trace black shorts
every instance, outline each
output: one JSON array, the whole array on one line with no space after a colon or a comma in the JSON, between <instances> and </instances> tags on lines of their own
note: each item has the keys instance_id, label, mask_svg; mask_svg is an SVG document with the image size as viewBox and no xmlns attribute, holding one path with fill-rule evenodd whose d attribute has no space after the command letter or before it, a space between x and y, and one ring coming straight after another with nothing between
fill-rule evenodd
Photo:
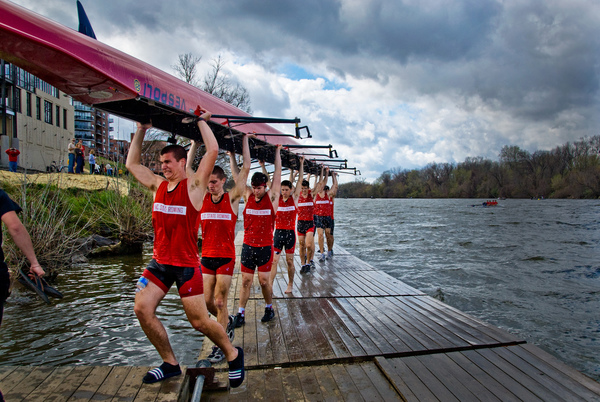
<instances>
[{"instance_id":1,"label":"black shorts","mask_svg":"<svg viewBox=\"0 0 600 402\"><path fill-rule=\"evenodd\" d=\"M332 228L332 224L333 220L330 216L323 216L315 215L314 217L315 227L323 229Z\"/></svg>"},{"instance_id":2,"label":"black shorts","mask_svg":"<svg viewBox=\"0 0 600 402\"><path fill-rule=\"evenodd\" d=\"M258 268L258 272L270 272L273 258L273 250L272 246L254 247L243 243L241 258L241 272L252 273Z\"/></svg>"},{"instance_id":3,"label":"black shorts","mask_svg":"<svg viewBox=\"0 0 600 402\"><path fill-rule=\"evenodd\" d=\"M314 220L298 220L297 223L297 230L298 234L304 236L310 231L314 232Z\"/></svg>"},{"instance_id":4,"label":"black shorts","mask_svg":"<svg viewBox=\"0 0 600 402\"><path fill-rule=\"evenodd\" d=\"M166 294L171 287L175 282L179 291L180 297L189 297L203 294L203 281L200 267L181 267L156 263L156 259L152 259L142 275L147 278L162 289Z\"/></svg>"},{"instance_id":5,"label":"black shorts","mask_svg":"<svg viewBox=\"0 0 600 402\"><path fill-rule=\"evenodd\" d=\"M276 229L274 233L274 251L277 255L284 249L286 250L286 254L293 254L295 250L296 238L295 231L293 230Z\"/></svg>"},{"instance_id":6,"label":"black shorts","mask_svg":"<svg viewBox=\"0 0 600 402\"><path fill-rule=\"evenodd\" d=\"M233 258L211 257L201 257L201 269L203 274L214 275L220 274L232 276L235 262Z\"/></svg>"}]
</instances>

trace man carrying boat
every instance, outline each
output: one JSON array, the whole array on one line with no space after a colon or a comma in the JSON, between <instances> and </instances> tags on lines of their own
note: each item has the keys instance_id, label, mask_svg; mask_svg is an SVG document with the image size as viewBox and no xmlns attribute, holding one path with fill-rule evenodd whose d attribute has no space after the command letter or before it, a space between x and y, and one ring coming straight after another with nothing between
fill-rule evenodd
<instances>
[{"instance_id":1,"label":"man carrying boat","mask_svg":"<svg viewBox=\"0 0 600 402\"><path fill-rule=\"evenodd\" d=\"M229 379L231 388L239 386L244 380L243 349L233 347L222 325L209 318L203 292L203 283L197 244L201 210L209 179L218 154L218 144L207 122L212 115L205 111L199 118L198 126L206 147L206 153L196 173L188 179L186 172L186 150L178 145L169 145L161 151L160 160L163 176L155 174L141 163L142 141L151 124L139 124L131 145L126 164L127 168L139 182L151 190L154 195L153 212L154 240L153 257L139 282L141 290L136 294L134 310L142 328L162 358L163 364L147 373L142 382L153 383L182 373L170 344L166 330L156 315L156 309L173 283L177 284L183 307L192 326L210 338L224 353L229 363Z\"/></svg>"},{"instance_id":2,"label":"man carrying boat","mask_svg":"<svg viewBox=\"0 0 600 402\"><path fill-rule=\"evenodd\" d=\"M299 248L299 252L301 264L301 273L305 273L310 272L310 268L316 268L313 259L315 251L314 236L315 227L314 224L314 201L310 187L310 174L307 179L303 180L301 186L301 192L298 198L298 214L297 229Z\"/></svg>"},{"instance_id":3,"label":"man carrying boat","mask_svg":"<svg viewBox=\"0 0 600 402\"><path fill-rule=\"evenodd\" d=\"M329 168L323 168L320 179L317 184L316 189L316 195L314 199L314 220L317 231L320 257L319 260L322 262L333 256L333 237L332 233L333 225L333 199L337 192L337 179L334 172L332 175L333 185L331 189L327 186L329 172ZM325 253L325 237L329 252Z\"/></svg>"},{"instance_id":4,"label":"man carrying boat","mask_svg":"<svg viewBox=\"0 0 600 402\"><path fill-rule=\"evenodd\" d=\"M298 213L297 207L298 199L301 189L300 182L303 176L304 162L304 157L300 157L300 167L297 184L294 188L292 183L294 174L293 170L290 175L290 180L285 180L281 182L281 192L276 215L275 230L273 239L274 255L270 276L270 283L272 288L277 272L277 268L279 261L281 252L285 249L286 260L288 273L288 286L284 293L292 293L295 272L294 261L294 254L296 242L295 224Z\"/></svg>"},{"instance_id":5,"label":"man carrying boat","mask_svg":"<svg viewBox=\"0 0 600 402\"><path fill-rule=\"evenodd\" d=\"M275 224L275 216L279 204L281 175L281 145L278 145L275 154L275 169L272 181L272 187L269 191L267 187L268 176L261 172L256 172L251 179L251 188L247 188L245 198L245 206L243 214L244 220L244 237L241 258L242 286L240 292L239 311L236 317L236 327L241 327L245 322L245 308L250 295L250 289L253 279L255 270L258 270L259 281L265 302L265 314L260 321L267 322L274 318L274 310L272 304L272 287L270 281L270 274L273 257L273 232Z\"/></svg>"},{"instance_id":6,"label":"man carrying boat","mask_svg":"<svg viewBox=\"0 0 600 402\"><path fill-rule=\"evenodd\" d=\"M234 316L229 315L227 304L235 262L235 228L237 220L240 200L246 189L246 183L250 170L251 160L247 134L243 136L243 156L244 160L241 172L235 172L235 187L227 193L224 188L227 179L223 169L219 166L214 166L208 182L208 191L204 198L201 211L202 246L201 267L204 284L204 292L207 308L210 313L217 317L217 321L222 325L231 341L234 337ZM218 346L214 346L207 359L212 363L217 363L225 358L222 350ZM197 150L197 142L193 141L188 154L188 169L192 168L191 163ZM188 170L190 176L194 173Z\"/></svg>"}]
</instances>

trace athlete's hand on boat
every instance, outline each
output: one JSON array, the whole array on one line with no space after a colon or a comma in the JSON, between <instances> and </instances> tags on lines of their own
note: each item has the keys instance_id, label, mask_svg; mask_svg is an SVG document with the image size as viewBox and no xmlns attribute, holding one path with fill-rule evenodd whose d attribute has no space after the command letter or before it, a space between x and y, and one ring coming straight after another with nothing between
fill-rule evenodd
<instances>
[{"instance_id":1,"label":"athlete's hand on boat","mask_svg":"<svg viewBox=\"0 0 600 402\"><path fill-rule=\"evenodd\" d=\"M152 123L151 121L147 123L143 123L137 122L137 125L138 129L148 130L148 129L152 128Z\"/></svg>"},{"instance_id":2,"label":"athlete's hand on boat","mask_svg":"<svg viewBox=\"0 0 600 402\"><path fill-rule=\"evenodd\" d=\"M37 277L41 277L45 275L45 272L42 267L38 264L32 264L30 267L30 272L29 270L28 276L33 279L35 274Z\"/></svg>"}]
</instances>

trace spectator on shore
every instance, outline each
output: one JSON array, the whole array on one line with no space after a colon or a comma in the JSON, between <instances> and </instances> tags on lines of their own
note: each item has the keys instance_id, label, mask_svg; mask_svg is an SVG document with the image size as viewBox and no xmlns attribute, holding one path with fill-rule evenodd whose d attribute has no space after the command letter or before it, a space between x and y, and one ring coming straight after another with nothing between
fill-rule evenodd
<instances>
[{"instance_id":1,"label":"spectator on shore","mask_svg":"<svg viewBox=\"0 0 600 402\"><path fill-rule=\"evenodd\" d=\"M105 167L106 173L107 176L111 176L113 175L113 171L112 167L108 162Z\"/></svg>"},{"instance_id":2,"label":"spectator on shore","mask_svg":"<svg viewBox=\"0 0 600 402\"><path fill-rule=\"evenodd\" d=\"M89 153L89 158L90 174L94 174L95 170L95 152L92 148Z\"/></svg>"},{"instance_id":3,"label":"spectator on shore","mask_svg":"<svg viewBox=\"0 0 600 402\"><path fill-rule=\"evenodd\" d=\"M68 173L74 173L75 157L75 147L76 149L75 143L75 139L71 139L68 145Z\"/></svg>"},{"instance_id":4,"label":"spectator on shore","mask_svg":"<svg viewBox=\"0 0 600 402\"><path fill-rule=\"evenodd\" d=\"M75 145L75 156L76 164L75 173L79 174L83 173L84 161L82 146L80 142Z\"/></svg>"},{"instance_id":5,"label":"spectator on shore","mask_svg":"<svg viewBox=\"0 0 600 402\"><path fill-rule=\"evenodd\" d=\"M13 147L11 147L5 151L9 158L9 171L12 172L17 172L18 160L18 156L21 152L19 150Z\"/></svg>"}]
</instances>

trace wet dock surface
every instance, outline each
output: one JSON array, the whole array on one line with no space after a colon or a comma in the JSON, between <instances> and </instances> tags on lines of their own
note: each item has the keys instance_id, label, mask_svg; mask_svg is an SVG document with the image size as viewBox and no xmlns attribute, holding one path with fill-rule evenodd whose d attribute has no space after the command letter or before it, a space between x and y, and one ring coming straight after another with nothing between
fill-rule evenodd
<instances>
[{"instance_id":1,"label":"wet dock surface","mask_svg":"<svg viewBox=\"0 0 600 402\"><path fill-rule=\"evenodd\" d=\"M236 329L234 345L244 347L247 378L239 389L212 390L206 385L201 400L324 400L491 401L528 400L600 400L600 384L561 362L547 353L515 336L455 309L385 274L336 246L334 257L317 265L309 274L299 274L299 256L295 257L297 270L292 294L285 294L288 278L285 258L281 258L274 288L275 319L267 323L259 322L265 310L262 294L256 275L246 310L246 325ZM189 376L180 376L152 385L142 384L141 379L150 367L94 367L0 366L0 387L7 401L79 401L102 400L125 401L184 401L191 395ZM230 313L236 313L241 282L238 259L229 298ZM223 362L213 366L221 386L227 385L227 364ZM213 343L206 339L199 354L200 359L206 358ZM236 239L241 246L241 235Z\"/></svg>"}]
</instances>

